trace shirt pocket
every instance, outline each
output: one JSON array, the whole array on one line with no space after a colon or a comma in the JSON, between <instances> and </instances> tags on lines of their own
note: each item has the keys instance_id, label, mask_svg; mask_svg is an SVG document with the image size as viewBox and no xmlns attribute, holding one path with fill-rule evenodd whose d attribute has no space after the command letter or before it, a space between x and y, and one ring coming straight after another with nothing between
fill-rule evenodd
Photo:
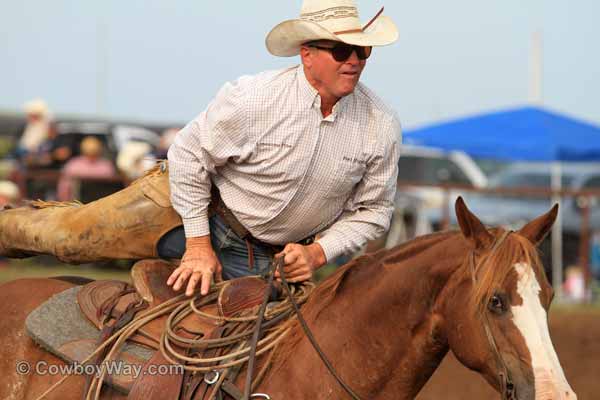
<instances>
[{"instance_id":1,"label":"shirt pocket","mask_svg":"<svg viewBox=\"0 0 600 400\"><path fill-rule=\"evenodd\" d=\"M338 160L332 173L327 178L327 187L325 197L329 199L338 199L344 201L350 196L356 186L362 179L366 169L366 160L362 155L358 157L351 157L345 156Z\"/></svg>"},{"instance_id":2,"label":"shirt pocket","mask_svg":"<svg viewBox=\"0 0 600 400\"><path fill-rule=\"evenodd\" d=\"M255 145L253 153L248 162L257 168L258 171L274 171L279 172L279 170L286 166L289 166L294 146L286 141L279 139L271 140L258 141Z\"/></svg>"}]
</instances>

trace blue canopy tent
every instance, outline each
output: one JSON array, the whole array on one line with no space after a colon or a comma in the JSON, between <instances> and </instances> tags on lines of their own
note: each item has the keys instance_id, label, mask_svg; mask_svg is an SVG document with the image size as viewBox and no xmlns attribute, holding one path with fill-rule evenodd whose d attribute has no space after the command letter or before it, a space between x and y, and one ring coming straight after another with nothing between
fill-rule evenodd
<instances>
[{"instance_id":1,"label":"blue canopy tent","mask_svg":"<svg viewBox=\"0 0 600 400\"><path fill-rule=\"evenodd\" d=\"M404 132L404 143L408 144L437 147L448 150L462 150L475 157L510 160L533 161L600 161L600 127L536 107L524 107L510 110L489 113L428 126Z\"/></svg>"},{"instance_id":2,"label":"blue canopy tent","mask_svg":"<svg viewBox=\"0 0 600 400\"><path fill-rule=\"evenodd\" d=\"M504 160L525 161L544 161L553 163L553 189L560 190L560 162L600 161L600 127L537 107L528 106L520 108L488 113L428 126L404 132L404 143L409 144L435 147L447 150L461 150L475 157ZM559 218L553 232L553 282L562 282L562 232ZM554 286L558 293L560 289L559 283ZM555 201L560 202L560 198L556 196Z\"/></svg>"}]
</instances>

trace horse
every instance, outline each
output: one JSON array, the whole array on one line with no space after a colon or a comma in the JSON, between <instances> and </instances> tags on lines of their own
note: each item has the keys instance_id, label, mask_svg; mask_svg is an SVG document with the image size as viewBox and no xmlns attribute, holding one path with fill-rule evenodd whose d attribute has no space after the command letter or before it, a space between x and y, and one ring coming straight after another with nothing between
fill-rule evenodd
<instances>
[{"instance_id":1,"label":"horse","mask_svg":"<svg viewBox=\"0 0 600 400\"><path fill-rule=\"evenodd\" d=\"M336 371L362 400L414 399L449 351L466 367L477 372L507 400L577 399L565 377L550 338L547 322L547 315L553 296L536 248L549 231L556 218L558 206L514 232L499 228L487 229L459 197L455 208L460 229L423 236L391 249L361 256L342 267L316 287L301 311L311 330ZM0 373L4 384L0 386L0 399L34 399L60 377L18 373L16 366L19 362L61 364L60 360L41 349L24 333L23 322L29 312L53 294L72 287L72 283L54 279L27 279L4 284L0 290L0 333L3 345L0 351ZM294 319L290 332L277 349L269 369L255 391L268 394L271 399L341 399L349 397L330 374L306 337L298 321ZM70 378L46 399L71 399L82 398L83 376ZM102 399L124 399L123 395L106 388L102 393ZM242 386L243 373L237 382Z\"/></svg>"}]
</instances>

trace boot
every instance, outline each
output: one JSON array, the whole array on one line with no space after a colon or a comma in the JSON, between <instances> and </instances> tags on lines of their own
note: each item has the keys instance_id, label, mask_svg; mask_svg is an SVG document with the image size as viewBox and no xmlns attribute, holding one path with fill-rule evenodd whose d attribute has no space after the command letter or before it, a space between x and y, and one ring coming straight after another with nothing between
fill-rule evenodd
<instances>
[{"instance_id":1,"label":"boot","mask_svg":"<svg viewBox=\"0 0 600 400\"><path fill-rule=\"evenodd\" d=\"M85 205L77 202L51 202L35 201L28 206L0 211L0 256L22 258L43 254L53 255L63 262L75 264L116 259L142 259L158 257L156 247L159 239L166 233L183 223L181 219L171 205L167 165L165 161L123 190Z\"/></svg>"}]
</instances>

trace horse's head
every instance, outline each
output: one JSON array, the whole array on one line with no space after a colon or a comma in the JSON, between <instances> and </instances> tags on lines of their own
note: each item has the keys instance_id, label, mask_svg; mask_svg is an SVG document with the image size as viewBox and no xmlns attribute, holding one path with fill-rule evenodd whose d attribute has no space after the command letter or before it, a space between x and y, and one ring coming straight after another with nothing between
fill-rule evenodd
<instances>
[{"instance_id":1,"label":"horse's head","mask_svg":"<svg viewBox=\"0 0 600 400\"><path fill-rule=\"evenodd\" d=\"M558 206L554 206L548 213L530 222L517 232L509 232L499 229L488 231L476 216L469 211L460 197L456 203L457 218L463 235L470 249L463 266L452 280L452 289L444 306L444 315L448 323L448 343L455 355L464 365L481 373L491 385L501 392L504 399L534 400L547 399L577 399L567 382L552 344L548 329L547 314L553 295L537 253L536 247L548 233L556 218Z\"/></svg>"}]
</instances>

